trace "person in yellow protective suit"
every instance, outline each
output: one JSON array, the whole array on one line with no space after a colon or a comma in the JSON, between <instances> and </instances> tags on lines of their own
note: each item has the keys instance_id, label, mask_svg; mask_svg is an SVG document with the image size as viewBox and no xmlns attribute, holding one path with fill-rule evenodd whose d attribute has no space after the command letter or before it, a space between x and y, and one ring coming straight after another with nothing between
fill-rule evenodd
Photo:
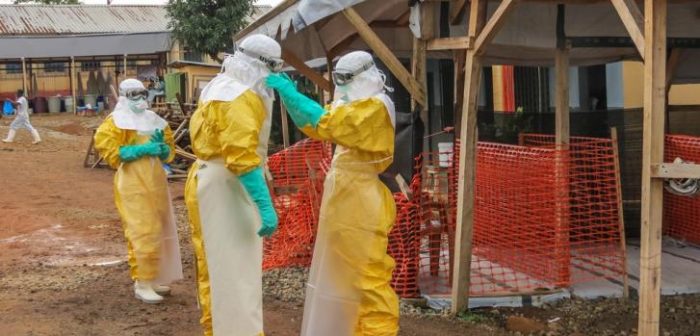
<instances>
[{"instance_id":1,"label":"person in yellow protective suit","mask_svg":"<svg viewBox=\"0 0 700 336\"><path fill-rule=\"evenodd\" d=\"M159 303L170 292L169 283L183 278L178 237L165 171L161 163L171 161L174 157L174 142L172 132L166 121L149 109L146 102L147 92L141 82L135 79L125 79L119 86L120 97L114 110L98 128L94 138L94 145L104 160L112 167L116 169L114 193L116 205L121 217L128 248L128 260L136 298L147 303Z\"/></svg>"},{"instance_id":2,"label":"person in yellow protective suit","mask_svg":"<svg viewBox=\"0 0 700 336\"><path fill-rule=\"evenodd\" d=\"M274 92L265 87L264 78L282 66L280 45L265 35L251 35L242 42L233 55L227 56L223 63L223 72L216 76L202 91L197 108L190 121L190 132L192 147L198 160L190 169L185 192L197 265L198 299L202 313L201 322L206 336L263 336L262 301L262 278L263 236L270 236L277 227L278 221L263 173L267 154Z\"/></svg>"},{"instance_id":3,"label":"person in yellow protective suit","mask_svg":"<svg viewBox=\"0 0 700 336\"><path fill-rule=\"evenodd\" d=\"M377 176L392 163L394 147L394 104L385 93L384 76L375 66L371 55L365 52L353 52L339 59L333 73L336 89L336 101L325 109L296 91L294 84L282 75L270 75L266 84L278 91L294 122L309 137L337 144L330 171L325 182L317 235L307 289L301 336L331 335L336 336L392 336L398 333L398 297L389 285L395 262L387 253L388 235L395 219L396 210L392 194Z\"/></svg>"}]
</instances>

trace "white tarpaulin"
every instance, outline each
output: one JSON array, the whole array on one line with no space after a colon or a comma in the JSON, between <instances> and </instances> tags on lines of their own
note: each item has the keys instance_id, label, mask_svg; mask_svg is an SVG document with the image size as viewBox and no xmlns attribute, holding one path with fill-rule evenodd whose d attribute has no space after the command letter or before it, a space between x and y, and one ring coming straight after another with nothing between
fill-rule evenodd
<instances>
[{"instance_id":1,"label":"white tarpaulin","mask_svg":"<svg viewBox=\"0 0 700 336\"><path fill-rule=\"evenodd\" d=\"M321 58L336 47L341 46L347 50L368 49L367 45L357 36L355 28L337 11L346 4L357 3L354 8L368 24L380 23L372 28L390 49L399 56L411 56L413 36L408 27L388 27L386 23L395 22L409 12L408 0L299 0L284 11L272 17L264 16L258 19L264 21L261 26L247 33L264 33L275 38L280 31L283 46L305 60ZM521 2L508 16L504 24L492 43L486 49L483 59L485 64L503 64L552 66L557 40L557 3ZM567 38L573 39L586 37L592 38L592 46L601 41L618 40L628 40L628 34L612 4L608 2L594 4L565 6L565 33ZM668 25L668 38L700 38L700 2L682 2L669 4ZM571 65L598 64L639 58L636 49L630 45L612 43L605 47L586 47L574 46L571 50ZM689 48L681 59L676 82L700 81L700 65L693 61L695 54L699 56L700 52ZM451 26L451 36L465 36L468 24L466 14L459 25ZM306 14L310 19L305 25L323 20L322 24L304 28L304 22L295 21L296 31L289 31L289 23ZM501 1L491 1L487 8L491 16ZM441 54L430 54L431 58Z\"/></svg>"}]
</instances>

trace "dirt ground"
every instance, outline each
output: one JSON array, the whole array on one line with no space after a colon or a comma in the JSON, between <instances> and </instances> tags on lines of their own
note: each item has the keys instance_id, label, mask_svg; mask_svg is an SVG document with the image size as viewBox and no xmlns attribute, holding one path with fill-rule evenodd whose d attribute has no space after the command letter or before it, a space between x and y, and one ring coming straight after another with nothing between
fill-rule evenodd
<instances>
[{"instance_id":1,"label":"dirt ground","mask_svg":"<svg viewBox=\"0 0 700 336\"><path fill-rule=\"evenodd\" d=\"M170 336L201 335L193 276L192 257L183 206L181 181L171 184L174 202L178 211L179 228L186 276L184 280L173 286L173 295L160 305L145 305L134 299L125 258L125 248L119 219L112 198L112 171L105 169L85 169L82 164L91 133L90 128L99 124L99 119L61 115L57 116L35 116L31 119L44 138L43 144L33 146L28 132L20 131L15 144L0 143L0 268L0 334L13 336L66 335L166 335ZM622 300L605 300L589 302L573 300L543 308L513 309L479 309L458 318L449 318L438 315L401 315L401 336L461 335L477 335L490 336L535 334L544 335L634 335L636 324L636 304ZM700 335L700 296L671 297L665 301L663 327L666 335ZM265 322L267 335L289 336L298 334L301 322L302 300L283 300L276 296L267 296L265 300ZM5 136L10 120L4 117L0 122L0 135Z\"/></svg>"}]
</instances>

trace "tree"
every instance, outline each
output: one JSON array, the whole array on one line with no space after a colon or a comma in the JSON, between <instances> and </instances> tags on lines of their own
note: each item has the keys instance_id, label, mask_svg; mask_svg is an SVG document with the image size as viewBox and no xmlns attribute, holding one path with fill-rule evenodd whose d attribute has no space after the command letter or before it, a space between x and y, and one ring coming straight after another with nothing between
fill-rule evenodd
<instances>
[{"instance_id":1,"label":"tree","mask_svg":"<svg viewBox=\"0 0 700 336\"><path fill-rule=\"evenodd\" d=\"M55 5L77 5L82 3L78 0L15 0L13 4L34 4Z\"/></svg>"},{"instance_id":2,"label":"tree","mask_svg":"<svg viewBox=\"0 0 700 336\"><path fill-rule=\"evenodd\" d=\"M169 0L167 10L170 21L168 25L172 32L174 37L190 50L203 53L220 62L218 54L233 47L232 36L248 24L248 20L254 9L254 0Z\"/></svg>"}]
</instances>

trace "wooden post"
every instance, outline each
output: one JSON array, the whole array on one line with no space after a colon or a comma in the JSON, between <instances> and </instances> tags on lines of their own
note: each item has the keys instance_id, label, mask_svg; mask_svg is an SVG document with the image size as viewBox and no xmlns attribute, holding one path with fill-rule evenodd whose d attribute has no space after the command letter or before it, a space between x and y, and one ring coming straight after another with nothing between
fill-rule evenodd
<instances>
[{"instance_id":1,"label":"wooden post","mask_svg":"<svg viewBox=\"0 0 700 336\"><path fill-rule=\"evenodd\" d=\"M283 143L283 147L286 148L290 146L290 140L288 122L286 109L283 103L280 101L281 124L282 129Z\"/></svg>"},{"instance_id":2,"label":"wooden post","mask_svg":"<svg viewBox=\"0 0 700 336\"><path fill-rule=\"evenodd\" d=\"M326 63L327 69L327 74L330 85L330 88L328 92L329 93L328 98L329 96L328 103L331 103L334 99L335 84L332 78L333 66L333 57L327 53L327 65Z\"/></svg>"},{"instance_id":3,"label":"wooden post","mask_svg":"<svg viewBox=\"0 0 700 336\"><path fill-rule=\"evenodd\" d=\"M123 59L123 67L124 79L128 78L127 73L127 66L128 68L127 59L127 54L124 54Z\"/></svg>"},{"instance_id":4,"label":"wooden post","mask_svg":"<svg viewBox=\"0 0 700 336\"><path fill-rule=\"evenodd\" d=\"M424 2L419 4L420 8L420 21L421 37L413 39L412 71L412 75L422 88L423 92L427 93L427 41L434 38L435 34L434 30L436 10L437 3ZM412 99L411 102L412 111L416 109L417 105L421 106L420 112L420 117L426 127L429 127L429 106L427 106L427 96L426 102L418 105L416 99Z\"/></svg>"},{"instance_id":5,"label":"wooden post","mask_svg":"<svg viewBox=\"0 0 700 336\"><path fill-rule=\"evenodd\" d=\"M472 48L466 52L465 67L464 96L462 111L460 138L461 143L460 150L457 215L455 251L455 260L452 271L452 315L456 314L468 307L469 297L474 212L474 190L476 167L476 128L479 86L481 77L481 68L480 59ZM470 7L469 35L470 39L475 39L483 28L486 9L486 0L472 0Z\"/></svg>"},{"instance_id":6,"label":"wooden post","mask_svg":"<svg viewBox=\"0 0 700 336\"><path fill-rule=\"evenodd\" d=\"M24 57L21 58L22 64L23 84L23 90L25 97L28 97L27 87L28 83L27 82L26 61Z\"/></svg>"},{"instance_id":7,"label":"wooden post","mask_svg":"<svg viewBox=\"0 0 700 336\"><path fill-rule=\"evenodd\" d=\"M565 46L555 50L555 74L556 78L555 99L555 183L557 187L556 210L555 256L562 257L557 260L569 260L570 255L569 246L569 204L570 200L569 193L569 160L570 126L569 87L569 49ZM559 280L567 283L570 279L570 262L565 262L560 265L559 272Z\"/></svg>"},{"instance_id":8,"label":"wooden post","mask_svg":"<svg viewBox=\"0 0 700 336\"><path fill-rule=\"evenodd\" d=\"M71 56L71 64L70 81L71 91L73 103L72 109L74 114L77 114L77 106L76 87L77 83L75 79L76 79L75 57Z\"/></svg>"},{"instance_id":9,"label":"wooden post","mask_svg":"<svg viewBox=\"0 0 700 336\"><path fill-rule=\"evenodd\" d=\"M412 74L413 76L419 84L423 91L427 93L427 73L426 68L427 64L426 53L426 41L414 37L413 41L412 68ZM412 111L415 111L419 104L421 107L420 112L420 117L426 127L429 125L428 107L418 103L413 97L411 100L411 105Z\"/></svg>"},{"instance_id":10,"label":"wooden post","mask_svg":"<svg viewBox=\"0 0 700 336\"><path fill-rule=\"evenodd\" d=\"M619 217L619 225L620 239L623 268L623 298L629 298L629 278L627 270L627 259L626 238L624 218L623 198L622 193L620 164L618 136L616 127L611 127L611 137L612 143L615 174L615 178L617 197L617 201Z\"/></svg>"},{"instance_id":11,"label":"wooden post","mask_svg":"<svg viewBox=\"0 0 700 336\"><path fill-rule=\"evenodd\" d=\"M409 92L419 104L425 106L427 100L426 95L420 85L406 69L397 58L378 36L361 16L352 8L345 8L342 12L346 18L355 28L360 36L365 42L376 54L398 80Z\"/></svg>"},{"instance_id":12,"label":"wooden post","mask_svg":"<svg viewBox=\"0 0 700 336\"><path fill-rule=\"evenodd\" d=\"M642 169L641 240L639 304L639 336L658 336L660 331L661 259L662 245L663 179L653 179L652 165L663 162L664 152L664 118L666 74L667 22L667 0L645 0L644 14L645 18L644 96L643 159Z\"/></svg>"}]
</instances>

